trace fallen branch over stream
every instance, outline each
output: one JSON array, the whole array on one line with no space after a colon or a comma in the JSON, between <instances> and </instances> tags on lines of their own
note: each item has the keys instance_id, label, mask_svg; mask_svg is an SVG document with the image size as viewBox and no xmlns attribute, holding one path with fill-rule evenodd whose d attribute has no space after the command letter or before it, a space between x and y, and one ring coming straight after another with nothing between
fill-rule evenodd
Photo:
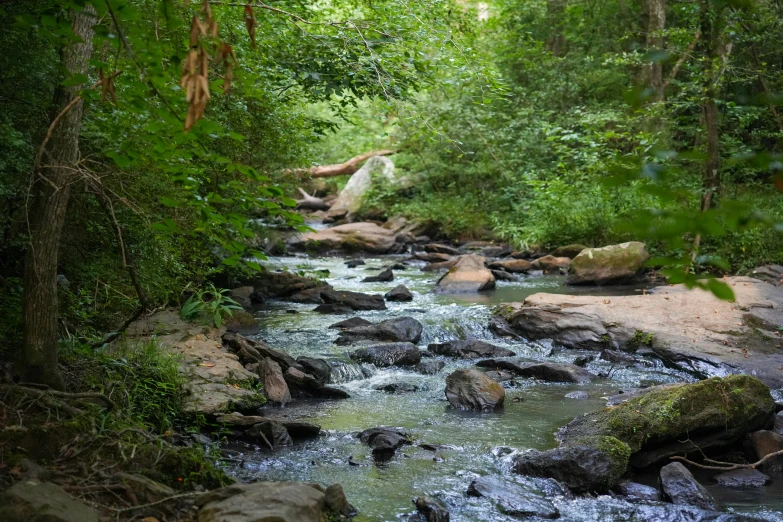
<instances>
[{"instance_id":1,"label":"fallen branch over stream","mask_svg":"<svg viewBox=\"0 0 783 522\"><path fill-rule=\"evenodd\" d=\"M309 174L312 178L331 177L345 175L351 175L357 171L362 163L371 157L376 156L386 156L394 154L399 151L391 149L383 149L381 150L369 151L354 157L341 164L337 164L318 166L314 166L309 168L291 169L287 169L285 173L302 174Z\"/></svg>"},{"instance_id":2,"label":"fallen branch over stream","mask_svg":"<svg viewBox=\"0 0 783 522\"><path fill-rule=\"evenodd\" d=\"M783 450L779 450L768 454L756 462L745 464L737 464L713 460L706 457L704 457L705 462L709 463L714 465L707 465L691 461L685 457L679 456L673 456L669 458L673 460L681 461L685 463L702 469L722 471L730 471L740 469L754 469L765 462L775 457L783 455Z\"/></svg>"}]
</instances>

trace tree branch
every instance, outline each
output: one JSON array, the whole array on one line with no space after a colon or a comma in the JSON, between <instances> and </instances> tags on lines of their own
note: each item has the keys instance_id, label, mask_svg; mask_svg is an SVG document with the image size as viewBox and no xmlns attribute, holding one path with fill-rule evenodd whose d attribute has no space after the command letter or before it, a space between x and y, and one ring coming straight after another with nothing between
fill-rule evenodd
<instances>
[{"instance_id":1,"label":"tree branch","mask_svg":"<svg viewBox=\"0 0 783 522\"><path fill-rule=\"evenodd\" d=\"M310 174L312 178L331 177L345 175L350 175L359 170L359 165L371 157L376 156L386 156L394 154L399 151L391 149L383 149L364 153L354 157L341 164L326 165L300 169L287 169L285 173L302 174Z\"/></svg>"}]
</instances>

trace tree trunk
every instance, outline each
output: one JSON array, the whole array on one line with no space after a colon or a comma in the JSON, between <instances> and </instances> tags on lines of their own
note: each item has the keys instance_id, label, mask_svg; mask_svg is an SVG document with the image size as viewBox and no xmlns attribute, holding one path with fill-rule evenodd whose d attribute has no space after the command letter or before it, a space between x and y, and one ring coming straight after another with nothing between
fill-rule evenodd
<instances>
[{"instance_id":1,"label":"tree trunk","mask_svg":"<svg viewBox=\"0 0 783 522\"><path fill-rule=\"evenodd\" d=\"M647 22L647 33L646 42L648 51L663 50L665 43L662 33L665 29L666 19L667 0L646 0ZM661 60L657 59L649 62L644 68L642 72L642 83L649 86L653 91L655 100L662 100L664 96L663 91L663 66Z\"/></svg>"},{"instance_id":2,"label":"tree trunk","mask_svg":"<svg viewBox=\"0 0 783 522\"><path fill-rule=\"evenodd\" d=\"M24 351L21 358L24 381L45 384L57 389L64 389L64 382L57 365L57 276L59 243L66 216L71 182L74 177L74 168L79 156L79 134L83 111L83 102L70 103L79 95L79 86L58 86L54 94L52 122L59 116L60 120L52 130L43 163L33 172L34 180L31 197L33 201L29 216L30 226L30 241L25 260L24 283ZM73 31L83 42L69 42L62 51L61 60L63 68L71 74L87 74L92 48L93 26L95 22L95 12L90 6L81 11L73 13Z\"/></svg>"},{"instance_id":3,"label":"tree trunk","mask_svg":"<svg viewBox=\"0 0 783 522\"><path fill-rule=\"evenodd\" d=\"M717 60L719 52L718 48L719 44L714 25L716 21L713 19L715 15L710 8L710 0L701 0L700 5L701 9L700 18L703 54L705 58L704 79L704 97L703 106L706 140L706 153L702 184L701 211L708 211L715 203L716 196L720 185L720 156L718 120L719 116L716 100L718 92L718 84L720 77Z\"/></svg>"},{"instance_id":4,"label":"tree trunk","mask_svg":"<svg viewBox=\"0 0 783 522\"><path fill-rule=\"evenodd\" d=\"M552 28L552 31L546 43L546 49L551 52L553 56L561 57L565 55L566 51L566 41L563 29L565 10L567 0L547 0L547 17Z\"/></svg>"}]
</instances>

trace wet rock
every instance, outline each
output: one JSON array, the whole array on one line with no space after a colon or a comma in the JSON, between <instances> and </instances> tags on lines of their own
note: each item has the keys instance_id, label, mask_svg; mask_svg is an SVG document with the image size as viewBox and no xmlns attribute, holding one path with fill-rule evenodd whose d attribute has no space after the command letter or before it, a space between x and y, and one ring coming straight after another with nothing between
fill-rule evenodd
<instances>
[{"instance_id":1,"label":"wet rock","mask_svg":"<svg viewBox=\"0 0 783 522\"><path fill-rule=\"evenodd\" d=\"M375 390L380 391L391 394L399 394L410 393L418 391L419 387L415 385L408 383L390 383L392 384L380 385L374 387Z\"/></svg>"},{"instance_id":2,"label":"wet rock","mask_svg":"<svg viewBox=\"0 0 783 522\"><path fill-rule=\"evenodd\" d=\"M273 298L286 298L302 292L319 288L327 289L332 287L320 280L301 276L292 272L283 271L281 272L265 272L257 274L246 283L254 288L254 296L264 299Z\"/></svg>"},{"instance_id":3,"label":"wet rock","mask_svg":"<svg viewBox=\"0 0 783 522\"><path fill-rule=\"evenodd\" d=\"M327 487L325 491L325 505L327 510L340 516L349 518L357 514L357 510L348 501L342 486L336 483Z\"/></svg>"},{"instance_id":4,"label":"wet rock","mask_svg":"<svg viewBox=\"0 0 783 522\"><path fill-rule=\"evenodd\" d=\"M661 468L659 477L664 498L674 504L687 505L706 510L718 511L718 504L706 489L700 484L695 479L691 473L685 466L678 462L673 462Z\"/></svg>"},{"instance_id":5,"label":"wet rock","mask_svg":"<svg viewBox=\"0 0 783 522\"><path fill-rule=\"evenodd\" d=\"M569 268L567 284L594 284L598 285L623 283L633 279L641 271L649 256L644 244L639 242L629 242L600 248L589 248L584 250L573 259Z\"/></svg>"},{"instance_id":6,"label":"wet rock","mask_svg":"<svg viewBox=\"0 0 783 522\"><path fill-rule=\"evenodd\" d=\"M618 491L624 496L632 500L655 501L661 501L661 496L659 490L653 487L630 481L621 481L617 487Z\"/></svg>"},{"instance_id":7,"label":"wet rock","mask_svg":"<svg viewBox=\"0 0 783 522\"><path fill-rule=\"evenodd\" d=\"M771 417L774 406L768 388L756 378L744 374L722 378L714 378L690 384L682 384L662 387L611 408L578 416L558 432L558 437L564 445L599 437L608 437L617 439L628 446L632 455L630 462L635 467L644 467L672 456L689 452L695 447L705 450L712 447L724 447L740 439L745 433L766 425Z\"/></svg>"},{"instance_id":8,"label":"wet rock","mask_svg":"<svg viewBox=\"0 0 783 522\"><path fill-rule=\"evenodd\" d=\"M387 268L380 273L376 276L371 276L363 279L362 282L389 282L394 280L393 272L391 268Z\"/></svg>"},{"instance_id":9,"label":"wet rock","mask_svg":"<svg viewBox=\"0 0 783 522\"><path fill-rule=\"evenodd\" d=\"M329 329L344 329L351 328L359 326L366 326L374 323L360 317L352 317L352 318L341 321L328 326Z\"/></svg>"},{"instance_id":10,"label":"wet rock","mask_svg":"<svg viewBox=\"0 0 783 522\"><path fill-rule=\"evenodd\" d=\"M323 359L300 356L297 358L297 362L302 366L305 372L313 376L322 385L328 384L331 380L332 368L328 362Z\"/></svg>"},{"instance_id":11,"label":"wet rock","mask_svg":"<svg viewBox=\"0 0 783 522\"><path fill-rule=\"evenodd\" d=\"M331 303L327 304L322 304L315 308L313 311L324 314L345 315L352 313L353 309L347 305L335 303Z\"/></svg>"},{"instance_id":12,"label":"wet rock","mask_svg":"<svg viewBox=\"0 0 783 522\"><path fill-rule=\"evenodd\" d=\"M759 522L758 518L730 513L724 513L699 509L695 507L656 502L632 502L607 496L601 496L597 498L588 497L571 499L558 499L554 502L558 508L564 520L581 520L597 522L637 521L642 522Z\"/></svg>"},{"instance_id":13,"label":"wet rock","mask_svg":"<svg viewBox=\"0 0 783 522\"><path fill-rule=\"evenodd\" d=\"M522 259L507 259L509 260L495 261L488 265L489 269L503 270L512 273L524 273L531 270L531 263Z\"/></svg>"},{"instance_id":14,"label":"wet rock","mask_svg":"<svg viewBox=\"0 0 783 522\"><path fill-rule=\"evenodd\" d=\"M454 256L448 254L440 253L418 253L413 256L413 260L414 259L422 261L429 263L436 263L445 262L451 260Z\"/></svg>"},{"instance_id":15,"label":"wet rock","mask_svg":"<svg viewBox=\"0 0 783 522\"><path fill-rule=\"evenodd\" d=\"M410 343L414 343L418 342L421 336L423 327L419 321L410 317L400 317L383 321L379 323L365 326L352 327L341 331L335 341L336 345L347 345L357 343L363 341L376 341Z\"/></svg>"},{"instance_id":16,"label":"wet rock","mask_svg":"<svg viewBox=\"0 0 783 522\"><path fill-rule=\"evenodd\" d=\"M457 248L442 244L436 243L431 243L423 246L424 250L428 253L446 254L453 256L457 256L461 255L461 251Z\"/></svg>"},{"instance_id":17,"label":"wet rock","mask_svg":"<svg viewBox=\"0 0 783 522\"><path fill-rule=\"evenodd\" d=\"M627 455L616 455L610 450L604 451L596 447L583 445L563 446L545 451L530 450L513 457L513 471L520 474L554 479L579 492L588 491L601 491L606 490L613 486L625 471ZM606 448L611 447L613 441L607 441Z\"/></svg>"},{"instance_id":18,"label":"wet rock","mask_svg":"<svg viewBox=\"0 0 783 522\"><path fill-rule=\"evenodd\" d=\"M259 376L263 385L263 392L269 402L277 404L284 405L291 401L291 395L287 384L284 378L280 365L276 362L269 358L265 358L256 365L256 372Z\"/></svg>"},{"instance_id":19,"label":"wet rock","mask_svg":"<svg viewBox=\"0 0 783 522\"><path fill-rule=\"evenodd\" d=\"M378 367L401 366L411 366L419 363L421 359L421 354L414 344L404 343L390 343L380 344L363 347L350 354L351 358L358 361L371 363Z\"/></svg>"},{"instance_id":20,"label":"wet rock","mask_svg":"<svg viewBox=\"0 0 783 522\"><path fill-rule=\"evenodd\" d=\"M750 442L753 450L758 460L759 460L774 452L783 451L783 436L772 431L764 430L754 432L750 434ZM777 473L783 471L783 456L780 456L772 458L761 465L761 469L767 472L773 472Z\"/></svg>"},{"instance_id":21,"label":"wet rock","mask_svg":"<svg viewBox=\"0 0 783 522\"><path fill-rule=\"evenodd\" d=\"M291 437L295 439L302 438L310 438L318 436L321 428L317 425L301 421L296 421L277 417L245 416L235 413L231 414L216 416L216 423L237 429L248 429L257 424L267 421L273 421L278 423L285 427Z\"/></svg>"},{"instance_id":22,"label":"wet rock","mask_svg":"<svg viewBox=\"0 0 783 522\"><path fill-rule=\"evenodd\" d=\"M496 502L502 512L514 517L526 517L533 516L548 519L557 518L559 514L558 510L539 491L534 491L499 477L491 476L485 476L476 479L470 484L467 491L469 495L489 498Z\"/></svg>"},{"instance_id":23,"label":"wet rock","mask_svg":"<svg viewBox=\"0 0 783 522\"><path fill-rule=\"evenodd\" d=\"M550 254L555 257L566 257L572 259L578 255L584 250L589 247L579 244L571 244L559 247Z\"/></svg>"},{"instance_id":24,"label":"wet rock","mask_svg":"<svg viewBox=\"0 0 783 522\"><path fill-rule=\"evenodd\" d=\"M334 398L342 399L351 397L348 393L336 388L323 385L313 376L295 368L289 368L284 374L285 381L288 385L292 395L299 397Z\"/></svg>"},{"instance_id":25,"label":"wet rock","mask_svg":"<svg viewBox=\"0 0 783 522\"><path fill-rule=\"evenodd\" d=\"M491 272L496 281L506 281L513 282L518 281L518 278L512 274L502 270L490 269Z\"/></svg>"},{"instance_id":26,"label":"wet rock","mask_svg":"<svg viewBox=\"0 0 783 522\"><path fill-rule=\"evenodd\" d=\"M591 362L595 360L595 356L591 355L587 356L580 356L575 359L573 363L575 365L580 367L584 367Z\"/></svg>"},{"instance_id":27,"label":"wet rock","mask_svg":"<svg viewBox=\"0 0 783 522\"><path fill-rule=\"evenodd\" d=\"M353 259L355 260L350 260L344 263L348 268L355 268L358 266L364 265L366 264L364 260L358 259Z\"/></svg>"},{"instance_id":28,"label":"wet rock","mask_svg":"<svg viewBox=\"0 0 783 522\"><path fill-rule=\"evenodd\" d=\"M772 482L772 478L756 469L738 469L718 474L712 478L721 486L732 488L755 488L762 487Z\"/></svg>"},{"instance_id":29,"label":"wet rock","mask_svg":"<svg viewBox=\"0 0 783 522\"><path fill-rule=\"evenodd\" d=\"M448 508L443 501L431 497L423 496L415 498L414 503L418 512L423 518L423 522L450 522L450 517Z\"/></svg>"},{"instance_id":30,"label":"wet rock","mask_svg":"<svg viewBox=\"0 0 783 522\"><path fill-rule=\"evenodd\" d=\"M438 373L442 370L445 365L444 361L434 360L424 361L418 364L414 367L414 371L427 375L434 375Z\"/></svg>"},{"instance_id":31,"label":"wet rock","mask_svg":"<svg viewBox=\"0 0 783 522\"><path fill-rule=\"evenodd\" d=\"M454 340L443 343L437 343L429 344L427 350L432 353L445 356L472 359L483 357L504 357L516 355L509 349L496 346L481 340L473 339L467 340Z\"/></svg>"},{"instance_id":32,"label":"wet rock","mask_svg":"<svg viewBox=\"0 0 783 522\"><path fill-rule=\"evenodd\" d=\"M242 286L231 290L231 298L241 306L246 309L250 309L253 305L251 298L255 291L252 286Z\"/></svg>"},{"instance_id":33,"label":"wet rock","mask_svg":"<svg viewBox=\"0 0 783 522\"><path fill-rule=\"evenodd\" d=\"M778 411L776 415L775 415L773 431L779 435L783 435L783 411Z\"/></svg>"},{"instance_id":34,"label":"wet rock","mask_svg":"<svg viewBox=\"0 0 783 522\"><path fill-rule=\"evenodd\" d=\"M407 302L413 300L413 294L403 285L399 285L394 288L385 294L384 297L387 301L400 302Z\"/></svg>"},{"instance_id":35,"label":"wet rock","mask_svg":"<svg viewBox=\"0 0 783 522\"><path fill-rule=\"evenodd\" d=\"M289 239L288 246L293 250L300 250L320 252L339 250L347 252L364 252L376 254L385 254L390 252L395 245L397 233L381 227L374 223L366 222L358 223L349 223L323 229L319 231L306 233L300 236Z\"/></svg>"},{"instance_id":36,"label":"wet rock","mask_svg":"<svg viewBox=\"0 0 783 522\"><path fill-rule=\"evenodd\" d=\"M633 356L619 351L605 349L599 354L600 359L611 362L619 364L633 364L637 361Z\"/></svg>"},{"instance_id":37,"label":"wet rock","mask_svg":"<svg viewBox=\"0 0 783 522\"><path fill-rule=\"evenodd\" d=\"M382 427L377 427L362 431L358 436L361 441L366 444L372 449L375 456L388 456L404 445L411 444L411 440L408 434L403 431L396 428Z\"/></svg>"},{"instance_id":38,"label":"wet rock","mask_svg":"<svg viewBox=\"0 0 783 522\"><path fill-rule=\"evenodd\" d=\"M488 370L483 373L490 378L495 381L500 383L502 382L513 381L517 376L512 372L505 370ZM515 402L519 402L520 397L515 397L514 400Z\"/></svg>"},{"instance_id":39,"label":"wet rock","mask_svg":"<svg viewBox=\"0 0 783 522\"><path fill-rule=\"evenodd\" d=\"M286 446L293 444L293 441L286 428L280 423L269 420L266 420L254 425L245 432L245 436L258 441L258 444L263 446L267 441L274 448Z\"/></svg>"},{"instance_id":40,"label":"wet rock","mask_svg":"<svg viewBox=\"0 0 783 522\"><path fill-rule=\"evenodd\" d=\"M571 259L567 257L555 257L551 255L547 255L534 260L531 264L531 268L544 271L545 273L556 272L567 269L571 263Z\"/></svg>"},{"instance_id":41,"label":"wet rock","mask_svg":"<svg viewBox=\"0 0 783 522\"><path fill-rule=\"evenodd\" d=\"M326 507L326 497L323 489L320 485L298 482L257 482L248 484L235 484L209 492L197 498L195 503L200 507L197 522L255 522L267 520L279 522L321 522Z\"/></svg>"},{"instance_id":42,"label":"wet rock","mask_svg":"<svg viewBox=\"0 0 783 522\"><path fill-rule=\"evenodd\" d=\"M484 266L484 258L476 255L471 254L459 257L457 262L438 282L436 288L437 292L450 294L459 293L470 293L493 289L495 286L495 279L490 270Z\"/></svg>"},{"instance_id":43,"label":"wet rock","mask_svg":"<svg viewBox=\"0 0 783 522\"><path fill-rule=\"evenodd\" d=\"M450 404L455 408L484 411L492 411L502 407L505 399L505 391L498 383L479 371L470 369L460 369L447 376L445 394Z\"/></svg>"},{"instance_id":44,"label":"wet rock","mask_svg":"<svg viewBox=\"0 0 783 522\"><path fill-rule=\"evenodd\" d=\"M567 382L583 384L591 382L596 376L584 369L575 365L564 363L536 362L529 362L518 359L490 359L477 362L477 366L484 368L509 370L519 376L536 378L537 379L552 382Z\"/></svg>"},{"instance_id":45,"label":"wet rock","mask_svg":"<svg viewBox=\"0 0 783 522\"><path fill-rule=\"evenodd\" d=\"M511 327L505 319L497 315L493 315L490 319L489 328L492 332L500 337L518 339L522 339Z\"/></svg>"},{"instance_id":46,"label":"wet rock","mask_svg":"<svg viewBox=\"0 0 783 522\"><path fill-rule=\"evenodd\" d=\"M51 483L28 479L15 484L0 495L0 520L11 522L98 522L99 518L97 512L90 507L74 499L65 491L61 487Z\"/></svg>"},{"instance_id":47,"label":"wet rock","mask_svg":"<svg viewBox=\"0 0 783 522\"><path fill-rule=\"evenodd\" d=\"M263 359L268 358L280 365L280 368L284 371L291 367L298 367L295 359L284 352L272 348L263 342L249 339L239 334L229 333L225 333L222 338L223 343L228 347L229 351L238 355L240 361L244 364L260 363Z\"/></svg>"},{"instance_id":48,"label":"wet rock","mask_svg":"<svg viewBox=\"0 0 783 522\"><path fill-rule=\"evenodd\" d=\"M573 391L573 392L566 393L565 398L582 400L590 398L588 392L584 391Z\"/></svg>"},{"instance_id":49,"label":"wet rock","mask_svg":"<svg viewBox=\"0 0 783 522\"><path fill-rule=\"evenodd\" d=\"M325 290L320 293L323 302L327 304L338 304L346 306L354 310L360 311L365 310L385 310L386 308L384 300L382 296L377 294L366 294L357 292L330 290Z\"/></svg>"},{"instance_id":50,"label":"wet rock","mask_svg":"<svg viewBox=\"0 0 783 522\"><path fill-rule=\"evenodd\" d=\"M449 260L441 262L431 263L421 268L421 270L426 272L433 271L448 270L452 268L456 265L459 260L459 257L455 257Z\"/></svg>"}]
</instances>

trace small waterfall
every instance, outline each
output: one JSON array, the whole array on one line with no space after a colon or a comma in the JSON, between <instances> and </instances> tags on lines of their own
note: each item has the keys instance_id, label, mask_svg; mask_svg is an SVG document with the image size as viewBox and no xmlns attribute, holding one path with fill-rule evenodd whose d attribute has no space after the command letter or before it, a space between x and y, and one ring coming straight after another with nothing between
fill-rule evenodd
<instances>
[{"instance_id":1,"label":"small waterfall","mask_svg":"<svg viewBox=\"0 0 783 522\"><path fill-rule=\"evenodd\" d=\"M328 361L332 369L331 382L336 384L365 379L370 377L376 374L378 370L374 365L365 363L356 364L354 363L348 363L341 361Z\"/></svg>"}]
</instances>

